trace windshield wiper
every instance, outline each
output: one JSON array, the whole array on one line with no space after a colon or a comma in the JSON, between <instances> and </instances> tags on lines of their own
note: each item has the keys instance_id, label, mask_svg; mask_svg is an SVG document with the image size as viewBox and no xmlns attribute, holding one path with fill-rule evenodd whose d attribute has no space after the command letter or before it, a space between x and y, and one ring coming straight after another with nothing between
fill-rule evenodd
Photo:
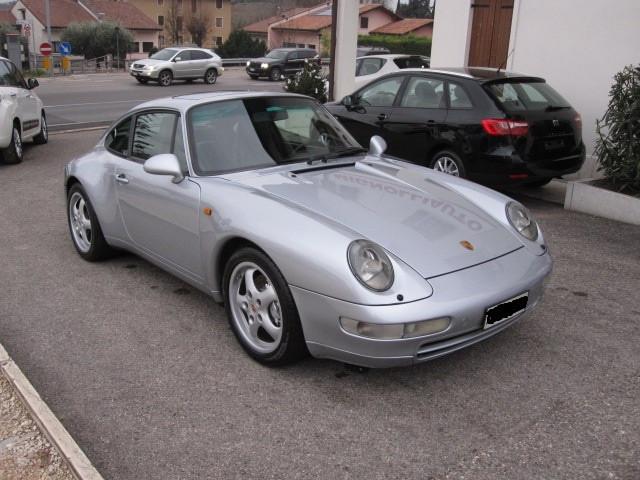
<instances>
[{"instance_id":1,"label":"windshield wiper","mask_svg":"<svg viewBox=\"0 0 640 480\"><path fill-rule=\"evenodd\" d=\"M313 162L318 161L325 163L329 160L338 158L348 156L366 152L365 148L359 147L351 147L332 152L310 156L307 161L307 164L311 165Z\"/></svg>"}]
</instances>

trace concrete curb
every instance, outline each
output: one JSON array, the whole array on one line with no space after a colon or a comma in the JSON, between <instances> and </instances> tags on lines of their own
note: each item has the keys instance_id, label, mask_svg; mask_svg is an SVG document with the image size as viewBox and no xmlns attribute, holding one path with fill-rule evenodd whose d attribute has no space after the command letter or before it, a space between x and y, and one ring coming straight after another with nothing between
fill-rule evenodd
<instances>
[{"instance_id":1,"label":"concrete curb","mask_svg":"<svg viewBox=\"0 0 640 480\"><path fill-rule=\"evenodd\" d=\"M14 361L10 357L2 345L0 343L0 369L29 410L37 424L48 439L58 450L66 462L74 476L80 480L103 480L102 476L91 463L84 453L57 418L42 399Z\"/></svg>"},{"instance_id":2,"label":"concrete curb","mask_svg":"<svg viewBox=\"0 0 640 480\"><path fill-rule=\"evenodd\" d=\"M635 225L640 225L640 199L627 195L595 186L590 184L594 179L583 179L568 182L564 205L564 209L576 211Z\"/></svg>"}]
</instances>

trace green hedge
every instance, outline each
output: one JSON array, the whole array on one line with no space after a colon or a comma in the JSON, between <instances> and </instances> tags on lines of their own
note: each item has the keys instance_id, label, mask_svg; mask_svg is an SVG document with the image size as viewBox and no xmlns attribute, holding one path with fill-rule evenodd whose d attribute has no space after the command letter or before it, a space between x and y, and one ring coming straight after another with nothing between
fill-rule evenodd
<instances>
[{"instance_id":1,"label":"green hedge","mask_svg":"<svg viewBox=\"0 0 640 480\"><path fill-rule=\"evenodd\" d=\"M389 49L391 53L399 53L419 55L430 56L431 50L431 38L419 37L412 35L381 35L374 34L370 35L360 35L358 38L358 46L364 46L385 47Z\"/></svg>"}]
</instances>

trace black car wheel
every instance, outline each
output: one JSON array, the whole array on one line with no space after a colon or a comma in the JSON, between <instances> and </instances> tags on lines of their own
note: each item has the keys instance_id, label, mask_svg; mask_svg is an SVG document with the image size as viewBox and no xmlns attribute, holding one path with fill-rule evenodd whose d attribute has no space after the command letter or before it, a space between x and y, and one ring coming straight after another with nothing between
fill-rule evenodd
<instances>
[{"instance_id":1,"label":"black car wheel","mask_svg":"<svg viewBox=\"0 0 640 480\"><path fill-rule=\"evenodd\" d=\"M257 75L249 75L252 80L255 80L259 78L259 76Z\"/></svg>"},{"instance_id":2,"label":"black car wheel","mask_svg":"<svg viewBox=\"0 0 640 480\"><path fill-rule=\"evenodd\" d=\"M447 150L443 150L434 155L429 165L432 169L455 176L463 178L466 177L466 172L462 161L458 155L451 151Z\"/></svg>"},{"instance_id":3,"label":"black car wheel","mask_svg":"<svg viewBox=\"0 0 640 480\"><path fill-rule=\"evenodd\" d=\"M148 83L148 79L144 78L136 78L137 81L142 84L146 84Z\"/></svg>"},{"instance_id":4,"label":"black car wheel","mask_svg":"<svg viewBox=\"0 0 640 480\"><path fill-rule=\"evenodd\" d=\"M170 70L165 70L161 72L160 73L158 79L159 84L164 87L168 87L172 84L173 76Z\"/></svg>"},{"instance_id":5,"label":"black car wheel","mask_svg":"<svg viewBox=\"0 0 640 480\"><path fill-rule=\"evenodd\" d=\"M270 73L269 75L269 79L272 81L276 81L280 80L281 76L281 72L279 68L273 68Z\"/></svg>"},{"instance_id":6,"label":"black car wheel","mask_svg":"<svg viewBox=\"0 0 640 480\"><path fill-rule=\"evenodd\" d=\"M204 82L207 84L212 85L216 83L217 79L217 70L213 68L207 70L204 76Z\"/></svg>"},{"instance_id":7,"label":"black car wheel","mask_svg":"<svg viewBox=\"0 0 640 480\"><path fill-rule=\"evenodd\" d=\"M20 132L17 125L14 125L12 132L12 137L11 142L7 148L0 149L0 154L4 164L17 164L22 162L23 156L23 147Z\"/></svg>"},{"instance_id":8,"label":"black car wheel","mask_svg":"<svg viewBox=\"0 0 640 480\"><path fill-rule=\"evenodd\" d=\"M245 247L236 251L226 263L223 278L223 286L226 312L233 332L244 349L250 356L261 363L272 366L295 362L308 354L300 321L293 297L283 276L277 267L269 257L255 248Z\"/></svg>"},{"instance_id":9,"label":"black car wheel","mask_svg":"<svg viewBox=\"0 0 640 480\"><path fill-rule=\"evenodd\" d=\"M48 142L48 131L46 119L44 112L41 112L41 127L40 131L33 139L34 143L38 145L45 144Z\"/></svg>"}]
</instances>

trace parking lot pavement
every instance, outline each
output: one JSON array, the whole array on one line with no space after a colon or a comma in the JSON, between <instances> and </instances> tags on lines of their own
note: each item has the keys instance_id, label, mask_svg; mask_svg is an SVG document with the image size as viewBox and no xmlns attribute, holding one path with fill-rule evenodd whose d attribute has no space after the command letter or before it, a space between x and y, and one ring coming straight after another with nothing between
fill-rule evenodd
<instances>
[{"instance_id":1,"label":"parking lot pavement","mask_svg":"<svg viewBox=\"0 0 640 480\"><path fill-rule=\"evenodd\" d=\"M27 148L24 164L0 168L0 300L0 336L3 344L101 473L108 479L284 478L415 479L640 479L640 350L638 346L640 319L640 228L566 211L550 203L521 197L541 223L556 263L545 300L532 316L484 343L417 367L354 373L337 363L310 359L289 368L269 369L256 364L244 354L228 328L222 308L200 293L135 256L125 255L103 263L89 264L76 255L67 232L62 183L62 165L94 144L98 132L52 136L50 145Z\"/></svg>"}]
</instances>

